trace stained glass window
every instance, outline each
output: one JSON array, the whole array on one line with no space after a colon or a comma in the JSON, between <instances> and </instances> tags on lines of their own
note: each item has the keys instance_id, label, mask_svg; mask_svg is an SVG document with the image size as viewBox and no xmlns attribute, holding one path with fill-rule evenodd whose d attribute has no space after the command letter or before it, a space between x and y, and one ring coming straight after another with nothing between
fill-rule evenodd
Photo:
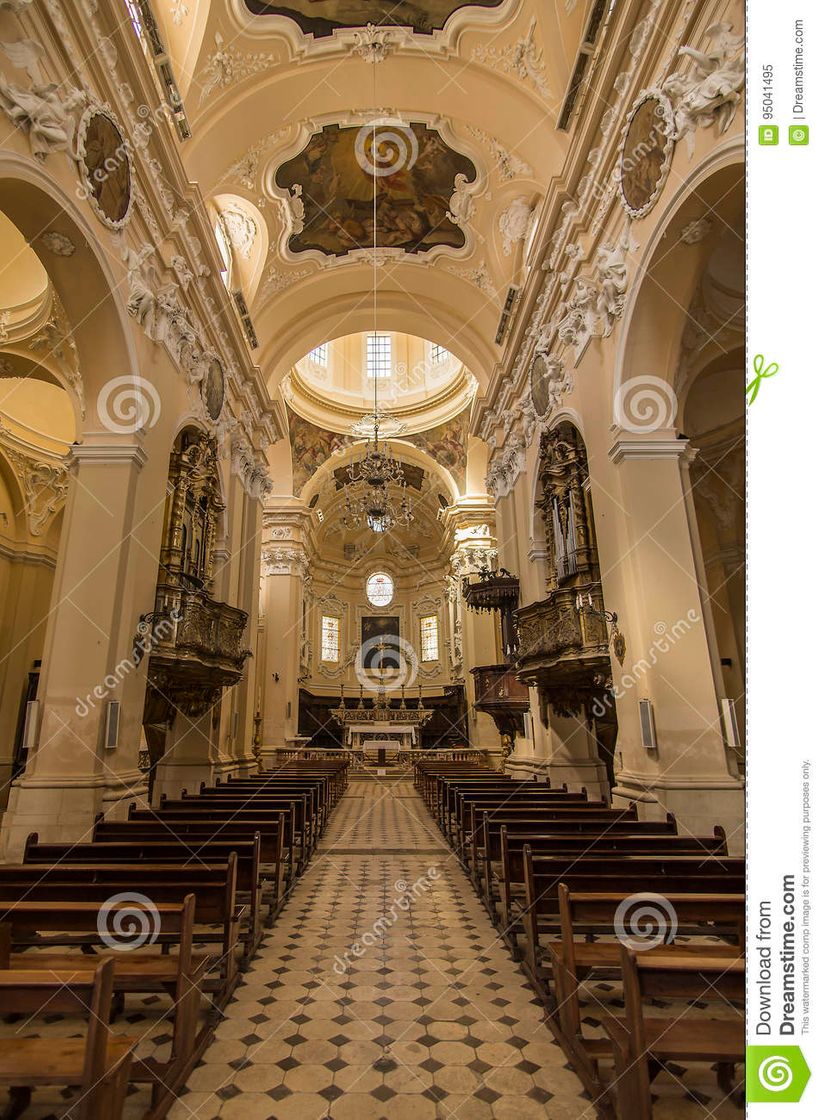
<instances>
[{"instance_id":1,"label":"stained glass window","mask_svg":"<svg viewBox=\"0 0 823 1120\"><path fill-rule=\"evenodd\" d=\"M438 621L437 615L421 616L420 623L421 647L421 660L425 662L439 660L439 644Z\"/></svg>"},{"instance_id":2,"label":"stained glass window","mask_svg":"<svg viewBox=\"0 0 823 1120\"><path fill-rule=\"evenodd\" d=\"M321 659L325 662L338 662L340 654L340 618L332 616L323 616L321 624Z\"/></svg>"},{"instance_id":3,"label":"stained glass window","mask_svg":"<svg viewBox=\"0 0 823 1120\"><path fill-rule=\"evenodd\" d=\"M386 573L376 572L369 577L366 586L366 593L369 603L375 607L384 607L389 605L393 599L394 585L392 577Z\"/></svg>"}]
</instances>

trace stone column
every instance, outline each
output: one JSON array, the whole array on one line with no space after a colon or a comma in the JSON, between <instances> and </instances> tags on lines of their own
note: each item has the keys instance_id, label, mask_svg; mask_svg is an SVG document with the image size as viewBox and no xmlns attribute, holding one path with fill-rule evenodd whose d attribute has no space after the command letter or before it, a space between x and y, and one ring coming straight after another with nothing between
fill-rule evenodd
<instances>
[{"instance_id":1,"label":"stone column","mask_svg":"<svg viewBox=\"0 0 823 1120\"><path fill-rule=\"evenodd\" d=\"M256 651L259 622L261 569L261 550L262 505L258 498L248 494L245 504L244 530L240 561L240 604L249 614L247 640L250 648ZM259 765L254 753L255 717L257 712L255 655L247 664L243 679L235 691L237 717L233 727L234 751L237 773L241 775L256 772Z\"/></svg>"},{"instance_id":2,"label":"stone column","mask_svg":"<svg viewBox=\"0 0 823 1120\"><path fill-rule=\"evenodd\" d=\"M128 801L145 798L146 784L138 765L147 658L136 667L133 653L137 620L153 600L157 569L150 550L156 548L148 518L137 513L138 476L146 460L139 434L126 437L104 432L90 434L84 443L71 449L71 480L47 626L38 698L41 716L36 745L30 751L26 772L13 785L3 827L3 847L7 858L18 858L28 833L36 830L43 840L79 840L87 834L98 811L114 816L124 815ZM104 740L110 701L121 703L117 745L107 748Z\"/></svg>"},{"instance_id":3,"label":"stone column","mask_svg":"<svg viewBox=\"0 0 823 1120\"><path fill-rule=\"evenodd\" d=\"M215 597L237 606L249 615L244 644L254 652L256 648L260 591L260 552L261 504L258 498L248 493L242 476L233 475L230 481L227 509L230 516L226 528L226 541L215 552ZM246 663L241 680L233 687L224 691L213 777L252 772L258 766L253 752L256 665L253 655Z\"/></svg>"},{"instance_id":4,"label":"stone column","mask_svg":"<svg viewBox=\"0 0 823 1120\"><path fill-rule=\"evenodd\" d=\"M262 670L257 678L263 719L261 729L261 764L265 767L273 765L274 750L286 746L298 736L300 668L309 655L305 644L311 639L304 632L304 606L310 563L303 543L312 514L299 502L286 500L277 506L267 505L263 511L262 586L261 603L262 617L261 650Z\"/></svg>"},{"instance_id":5,"label":"stone column","mask_svg":"<svg viewBox=\"0 0 823 1120\"><path fill-rule=\"evenodd\" d=\"M617 612L627 645L624 665L612 662L619 730L615 804L638 802L642 816L657 816L666 810L675 813L682 828L708 835L716 823L726 827L732 847L741 849L743 804L741 781L732 770L723 739L707 627L695 563L699 548L688 513L687 442L668 430L649 433L619 432L608 455L616 469L614 494L621 512L604 508L604 516L618 520L619 532L610 534L615 554L609 555L602 534L599 540L605 604ZM658 748L648 750L641 741L638 699L652 701Z\"/></svg>"},{"instance_id":6,"label":"stone column","mask_svg":"<svg viewBox=\"0 0 823 1120\"><path fill-rule=\"evenodd\" d=\"M211 785L215 778L226 774L225 758L220 754L219 745L222 700L219 699L202 714L189 714L178 710L167 736L167 749L156 771L153 789L153 801L156 805L162 795L176 799L184 789L195 794L203 781Z\"/></svg>"},{"instance_id":7,"label":"stone column","mask_svg":"<svg viewBox=\"0 0 823 1120\"><path fill-rule=\"evenodd\" d=\"M501 737L490 715L475 710L475 686L471 668L496 664L501 660L496 634L499 623L493 614L480 614L467 609L462 594L462 579L474 573L493 570L497 565L498 557L494 534L494 508L486 497L481 495L463 498L445 511L444 520L447 530L453 531L455 546L451 559L451 573L449 579L449 597L452 602L454 634L451 639L459 644L459 657L451 659L453 675L461 674L465 680L470 746L487 750L491 766L499 765L501 760Z\"/></svg>"},{"instance_id":8,"label":"stone column","mask_svg":"<svg viewBox=\"0 0 823 1120\"><path fill-rule=\"evenodd\" d=\"M566 717L556 715L549 707L548 751L545 763L546 776L553 787L557 787L566 784L571 791L578 791L585 787L591 799L609 798L609 782L605 765L598 756L597 744L593 731L582 718L576 716Z\"/></svg>"}]
</instances>

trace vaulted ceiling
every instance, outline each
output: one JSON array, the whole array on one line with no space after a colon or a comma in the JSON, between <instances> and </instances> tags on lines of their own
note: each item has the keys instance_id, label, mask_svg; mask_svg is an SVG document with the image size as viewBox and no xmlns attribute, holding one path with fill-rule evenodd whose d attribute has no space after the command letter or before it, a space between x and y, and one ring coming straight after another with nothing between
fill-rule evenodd
<instances>
[{"instance_id":1,"label":"vaulted ceiling","mask_svg":"<svg viewBox=\"0 0 823 1120\"><path fill-rule=\"evenodd\" d=\"M194 136L183 149L189 172L227 221L260 345L255 354L275 391L283 377L313 346L346 333L374 329L404 331L442 344L458 357L484 388L501 351L494 341L507 293L522 283L531 223L550 179L561 166L569 137L556 127L590 4L580 0L299 0L214 0L210 3L162 5L159 13ZM370 169L377 167L378 194L374 205ZM379 248L377 263L370 249L376 225Z\"/></svg>"}]
</instances>

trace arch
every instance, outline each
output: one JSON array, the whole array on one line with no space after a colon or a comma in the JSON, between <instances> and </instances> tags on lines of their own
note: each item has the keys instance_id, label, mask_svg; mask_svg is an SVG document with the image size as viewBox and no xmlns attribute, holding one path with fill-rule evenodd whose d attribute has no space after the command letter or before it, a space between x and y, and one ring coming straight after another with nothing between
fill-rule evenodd
<instances>
[{"instance_id":1,"label":"arch","mask_svg":"<svg viewBox=\"0 0 823 1120\"><path fill-rule=\"evenodd\" d=\"M709 216L717 228L732 226L743 205L744 152L742 138L735 137L715 148L678 188L662 211L636 265L635 276L642 278L640 283L630 284L615 361L612 388L613 395L633 376L653 376L674 388L684 326L692 296L714 242L712 238L688 244L681 241L680 232L687 223Z\"/></svg>"},{"instance_id":2,"label":"arch","mask_svg":"<svg viewBox=\"0 0 823 1120\"><path fill-rule=\"evenodd\" d=\"M586 437L583 420L577 409L567 406L563 406L551 415L550 420L540 427L533 442L534 452L534 467L531 478L531 492L529 498L529 533L531 541L539 545L547 545L545 522L538 509L538 492L540 485L540 437L544 431L551 431L564 422L571 423L579 432L584 445L586 447Z\"/></svg>"},{"instance_id":3,"label":"arch","mask_svg":"<svg viewBox=\"0 0 823 1120\"><path fill-rule=\"evenodd\" d=\"M77 348L86 402L86 417L78 420L78 435L100 427L95 402L102 389L113 377L138 375L139 368L127 311L108 259L100 247L99 230L93 230L78 207L41 169L22 157L7 152L0 155L0 207L36 251L65 310ZM74 252L68 256L52 254L42 247L39 240L45 232L59 233L73 244Z\"/></svg>"},{"instance_id":4,"label":"arch","mask_svg":"<svg viewBox=\"0 0 823 1120\"><path fill-rule=\"evenodd\" d=\"M399 438L393 438L385 441L388 445L391 453L401 460L421 466L429 473L440 480L448 490L449 503L455 503L460 497L458 484L449 471L421 449ZM366 441L359 441L342 449L324 462L305 484L300 496L307 505L314 496L320 492L335 470L346 465L362 454L366 446Z\"/></svg>"},{"instance_id":5,"label":"arch","mask_svg":"<svg viewBox=\"0 0 823 1120\"><path fill-rule=\"evenodd\" d=\"M18 540L25 540L28 536L25 514L26 499L22 486L13 465L6 454L4 448L0 445L0 479L8 494L11 505L11 512L14 518L14 525L2 526Z\"/></svg>"},{"instance_id":6,"label":"arch","mask_svg":"<svg viewBox=\"0 0 823 1120\"><path fill-rule=\"evenodd\" d=\"M258 207L239 194L226 192L214 196L210 202L216 221L223 221L232 257L231 268L231 288L241 290L248 304L252 303L259 285L269 247L268 226Z\"/></svg>"},{"instance_id":7,"label":"arch","mask_svg":"<svg viewBox=\"0 0 823 1120\"><path fill-rule=\"evenodd\" d=\"M501 309L466 281L439 273L441 296L435 300L425 288L431 287L429 270L409 265L397 270L404 286L388 291L380 286L376 329L419 336L447 347L477 379L481 394L489 383L491 372L498 358L492 342ZM258 359L266 374L272 393L295 363L321 343L348 334L372 331L375 324L370 272L361 271L359 288L354 288L352 267L340 266L324 272L320 278L303 280L267 306L257 319L260 336L270 338Z\"/></svg>"}]
</instances>

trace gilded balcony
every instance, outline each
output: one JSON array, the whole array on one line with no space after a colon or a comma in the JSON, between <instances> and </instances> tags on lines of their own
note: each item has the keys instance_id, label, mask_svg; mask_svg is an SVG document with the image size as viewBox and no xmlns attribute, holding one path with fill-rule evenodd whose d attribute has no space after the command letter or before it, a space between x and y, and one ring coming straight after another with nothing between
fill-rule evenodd
<instances>
[{"instance_id":1,"label":"gilded balcony","mask_svg":"<svg viewBox=\"0 0 823 1120\"><path fill-rule=\"evenodd\" d=\"M545 599L521 608L515 613L520 640L516 674L521 682L538 688L542 704L551 704L560 715L571 715L589 711L593 701L611 675L607 626L602 616L603 603L599 582L584 586L577 585L557 588ZM576 597L581 592L592 599L591 608L578 610Z\"/></svg>"},{"instance_id":2,"label":"gilded balcony","mask_svg":"<svg viewBox=\"0 0 823 1120\"><path fill-rule=\"evenodd\" d=\"M157 691L169 698L176 707L192 716L206 710L219 698L220 689L236 684L241 679L246 659L251 653L244 640L248 619L247 612L210 598L202 588L186 588L162 584L157 587L156 603L150 631L149 681Z\"/></svg>"}]
</instances>

